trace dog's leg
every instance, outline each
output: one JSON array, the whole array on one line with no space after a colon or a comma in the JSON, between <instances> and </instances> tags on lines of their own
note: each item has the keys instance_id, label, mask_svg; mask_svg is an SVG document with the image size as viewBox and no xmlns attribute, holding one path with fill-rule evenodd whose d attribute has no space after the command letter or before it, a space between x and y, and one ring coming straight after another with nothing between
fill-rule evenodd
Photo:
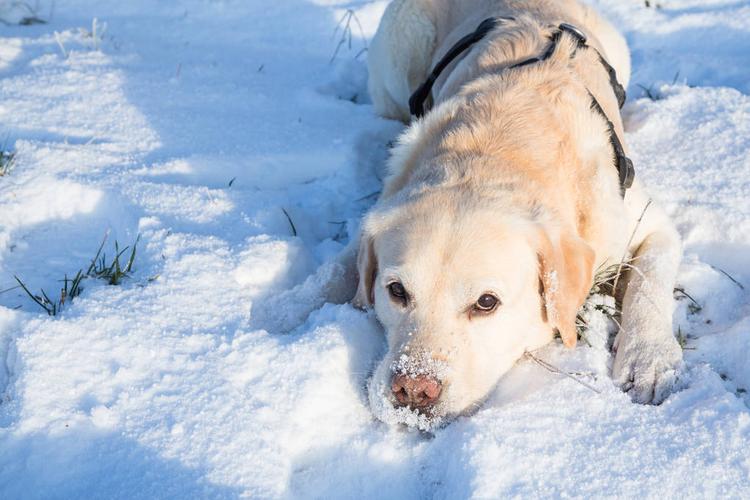
<instances>
[{"instance_id":1,"label":"dog's leg","mask_svg":"<svg viewBox=\"0 0 750 500\"><path fill-rule=\"evenodd\" d=\"M408 124L410 117L408 101L411 94L422 82L430 70L431 61L436 42L436 28L429 14L429 3L424 0L394 0L387 8L368 50L368 88L376 113L387 118L398 119Z\"/></svg>"},{"instance_id":2,"label":"dog's leg","mask_svg":"<svg viewBox=\"0 0 750 500\"><path fill-rule=\"evenodd\" d=\"M616 351L613 369L613 378L636 402L658 404L666 398L674 384L682 361L682 350L674 336L672 328L673 298L673 288L681 256L681 245L678 233L664 215L655 209L654 217L659 223L654 227L653 221L646 225L654 228L642 240L635 253L625 277L621 328L612 347Z\"/></svg>"}]
</instances>

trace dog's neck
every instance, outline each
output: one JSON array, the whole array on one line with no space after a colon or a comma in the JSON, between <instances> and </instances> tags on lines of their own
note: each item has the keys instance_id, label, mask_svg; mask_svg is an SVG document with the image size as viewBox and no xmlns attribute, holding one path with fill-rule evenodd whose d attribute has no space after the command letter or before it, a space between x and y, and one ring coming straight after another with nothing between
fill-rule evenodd
<instances>
[{"instance_id":1,"label":"dog's neck","mask_svg":"<svg viewBox=\"0 0 750 500\"><path fill-rule=\"evenodd\" d=\"M435 107L419 122L415 123L400 144L394 149L390 164L391 174L385 183L382 198L387 199L411 185L423 186L473 183L474 193L486 186L507 186L502 190L491 190L494 196L505 196L512 205L537 205L558 216L562 225L574 225L580 234L587 231L579 215L587 204L601 197L619 197L619 186L615 181L607 186L610 192L602 192L598 167L612 159L606 157L610 150L606 134L596 116L589 111L590 98L586 87L571 66L569 60L560 58L547 65L514 74L487 71L463 86L458 93ZM573 186L563 180L568 176L591 181ZM523 183L523 200L511 187ZM604 95L608 85L606 79L596 90ZM617 103L609 90L610 105L617 109ZM560 101L571 105L560 106Z\"/></svg>"}]
</instances>

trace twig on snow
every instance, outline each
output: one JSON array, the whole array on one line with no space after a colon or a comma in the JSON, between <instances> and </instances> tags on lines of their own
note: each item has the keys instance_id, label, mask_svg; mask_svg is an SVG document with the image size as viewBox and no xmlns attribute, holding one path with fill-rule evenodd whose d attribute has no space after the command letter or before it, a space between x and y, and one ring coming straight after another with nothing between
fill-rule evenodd
<instances>
[{"instance_id":1,"label":"twig on snow","mask_svg":"<svg viewBox=\"0 0 750 500\"><path fill-rule=\"evenodd\" d=\"M639 226L647 210L651 204L653 200L649 199L640 215L638 219L631 235L625 248L625 252L620 262L615 278L613 286L613 291L616 295L617 286L622 268L625 262L627 257L628 251L636 233Z\"/></svg>"},{"instance_id":2,"label":"twig on snow","mask_svg":"<svg viewBox=\"0 0 750 500\"><path fill-rule=\"evenodd\" d=\"M564 371L548 362L536 356L529 351L525 351L524 356L532 360L540 366L553 373L563 375L577 382L598 394L601 394L601 390L587 383L572 373Z\"/></svg>"}]
</instances>

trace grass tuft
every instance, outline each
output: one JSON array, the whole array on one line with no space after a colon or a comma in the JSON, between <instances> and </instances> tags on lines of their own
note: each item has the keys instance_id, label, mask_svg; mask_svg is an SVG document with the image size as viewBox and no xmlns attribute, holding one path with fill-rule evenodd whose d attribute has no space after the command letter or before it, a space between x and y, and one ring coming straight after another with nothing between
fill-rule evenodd
<instances>
[{"instance_id":1,"label":"grass tuft","mask_svg":"<svg viewBox=\"0 0 750 500\"><path fill-rule=\"evenodd\" d=\"M290 225L293 236L297 237L297 231L296 227L291 218L287 210L282 207L282 210L288 221Z\"/></svg>"},{"instance_id":2,"label":"grass tuft","mask_svg":"<svg viewBox=\"0 0 750 500\"><path fill-rule=\"evenodd\" d=\"M120 285L123 279L131 274L136 255L136 248L141 236L139 234L131 248L127 246L120 250L117 240L115 243L115 254L111 262L107 261L106 255L103 250L108 235L105 236L89 266L85 272L81 268L72 279L65 275L62 281L63 285L57 299L52 299L42 288L38 294L33 293L19 277L14 275L15 279L26 294L50 316L56 316L64 306L82 293L83 289L82 282L86 279L100 279L105 281L110 285ZM127 260L120 259L130 250Z\"/></svg>"},{"instance_id":3,"label":"grass tuft","mask_svg":"<svg viewBox=\"0 0 750 500\"><path fill-rule=\"evenodd\" d=\"M335 27L332 38L335 38L340 32L340 36L335 49L329 62L332 63L336 58L341 48L342 48L345 44L350 51L352 47L352 23L356 24L360 33L361 38L364 40L366 39L362 26L354 10L352 9L347 9ZM367 42L364 42L364 47L355 55L355 59L359 58L364 53L368 50Z\"/></svg>"},{"instance_id":4,"label":"grass tuft","mask_svg":"<svg viewBox=\"0 0 750 500\"><path fill-rule=\"evenodd\" d=\"M98 19L95 16L92 21L91 28L90 30L83 28L79 28L79 32L83 38L89 38L91 41L91 48L95 51L99 51L107 29L107 23L100 23Z\"/></svg>"},{"instance_id":5,"label":"grass tuft","mask_svg":"<svg viewBox=\"0 0 750 500\"><path fill-rule=\"evenodd\" d=\"M607 318L619 326L619 319L620 312L618 308L604 303L600 300L594 300L598 296L615 296L615 289L618 276L625 269L630 269L635 267L632 265L633 259L624 259L623 261L604 267L597 269L594 274L593 283L588 295L586 301L576 317L576 325L578 337L589 345L591 345L586 336L589 325L585 317L591 310L599 312Z\"/></svg>"},{"instance_id":6,"label":"grass tuft","mask_svg":"<svg viewBox=\"0 0 750 500\"><path fill-rule=\"evenodd\" d=\"M655 101L661 100L663 97L658 91L654 89L654 84L652 84L648 87L640 84L635 84L640 88L641 88L645 96L649 98L650 100Z\"/></svg>"},{"instance_id":7,"label":"grass tuft","mask_svg":"<svg viewBox=\"0 0 750 500\"><path fill-rule=\"evenodd\" d=\"M637 268L633 265L634 259L630 259L621 263L613 264L605 268L597 270L594 277L594 282L587 298L576 319L577 332L580 339L588 343L586 336L586 331L589 326L584 317L587 311L593 310L600 312L619 327L621 312L618 305L614 307L593 299L598 295L615 296L616 278L622 270L631 270L638 273ZM694 315L700 313L704 307L698 302L681 286L676 286L673 291L676 300L687 299L691 302L687 305L689 314ZM677 339L684 350L692 349L687 347L687 339L678 325Z\"/></svg>"},{"instance_id":8,"label":"grass tuft","mask_svg":"<svg viewBox=\"0 0 750 500\"><path fill-rule=\"evenodd\" d=\"M15 164L16 158L16 152L11 149L8 145L9 138L6 134L5 140L0 148L0 177L4 176L10 173Z\"/></svg>"},{"instance_id":9,"label":"grass tuft","mask_svg":"<svg viewBox=\"0 0 750 500\"><path fill-rule=\"evenodd\" d=\"M620 319L621 313L617 299L618 282L624 272L632 272L640 274L642 273L634 263L637 257L629 257L627 251L619 262L605 267L601 267L594 272L593 283L586 300L576 318L576 325L578 337L591 345L586 337L586 333L589 327L586 317L592 310L599 312L621 329ZM674 293L689 299L691 303L687 306L691 314L697 314L702 310L702 306L681 287L674 287ZM630 248L631 244L640 225L653 200L648 199L638 219L625 248ZM615 297L614 306L597 299L597 296L606 296ZM681 333L678 329L678 338ZM730 277L734 281L740 286L740 284Z\"/></svg>"},{"instance_id":10,"label":"grass tuft","mask_svg":"<svg viewBox=\"0 0 750 500\"><path fill-rule=\"evenodd\" d=\"M8 151L3 148L0 151L0 177L2 177L9 174L15 164L16 154L14 151Z\"/></svg>"},{"instance_id":11,"label":"grass tuft","mask_svg":"<svg viewBox=\"0 0 750 500\"><path fill-rule=\"evenodd\" d=\"M720 272L742 290L744 291L745 290L745 286L726 271L716 266L711 265L712 268Z\"/></svg>"},{"instance_id":12,"label":"grass tuft","mask_svg":"<svg viewBox=\"0 0 750 500\"><path fill-rule=\"evenodd\" d=\"M703 307L689 294L685 290L683 287L674 287L674 293L679 295L690 300L690 304L688 304L688 310L690 314L696 314L702 311ZM676 297L677 301L681 297Z\"/></svg>"},{"instance_id":13,"label":"grass tuft","mask_svg":"<svg viewBox=\"0 0 750 500\"><path fill-rule=\"evenodd\" d=\"M657 101L661 100L665 98L665 96L655 88L656 83L652 83L647 87L641 84L635 84L643 91L643 95L653 101ZM675 74L671 83L672 86L676 85L680 75L679 69Z\"/></svg>"},{"instance_id":14,"label":"grass tuft","mask_svg":"<svg viewBox=\"0 0 750 500\"><path fill-rule=\"evenodd\" d=\"M102 242L96 255L92 261L87 271L86 276L104 280L110 285L119 285L124 277L130 274L136 254L137 245L140 239L140 234L136 239L131 248L127 246L120 250L118 242L115 240L115 255L111 262L107 264L106 254L102 253L103 246L106 239ZM130 254L126 262L122 265L120 259L128 250L130 248Z\"/></svg>"}]
</instances>

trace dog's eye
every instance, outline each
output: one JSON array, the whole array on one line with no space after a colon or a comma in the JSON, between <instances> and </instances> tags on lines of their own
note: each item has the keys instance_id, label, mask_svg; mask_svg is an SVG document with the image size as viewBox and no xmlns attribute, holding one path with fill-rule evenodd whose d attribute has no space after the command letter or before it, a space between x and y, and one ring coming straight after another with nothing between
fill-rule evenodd
<instances>
[{"instance_id":1,"label":"dog's eye","mask_svg":"<svg viewBox=\"0 0 750 500\"><path fill-rule=\"evenodd\" d=\"M407 294L403 286L400 282L391 282L387 287L391 296L394 300L398 301L405 305L407 301Z\"/></svg>"},{"instance_id":2,"label":"dog's eye","mask_svg":"<svg viewBox=\"0 0 750 500\"><path fill-rule=\"evenodd\" d=\"M477 301L474 306L475 310L483 312L491 312L500 304L500 300L495 296L491 294L483 294Z\"/></svg>"}]
</instances>

